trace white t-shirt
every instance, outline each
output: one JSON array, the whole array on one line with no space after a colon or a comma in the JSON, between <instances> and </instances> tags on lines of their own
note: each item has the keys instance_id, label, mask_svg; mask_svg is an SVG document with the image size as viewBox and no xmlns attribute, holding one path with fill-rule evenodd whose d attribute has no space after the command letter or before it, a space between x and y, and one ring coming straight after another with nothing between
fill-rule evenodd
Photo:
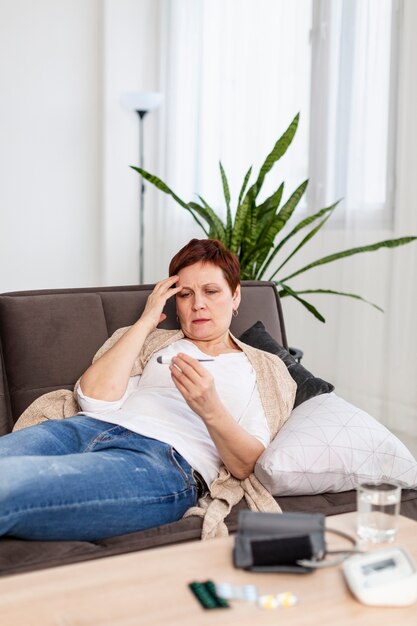
<instances>
[{"instance_id":1,"label":"white t-shirt","mask_svg":"<svg viewBox=\"0 0 417 626\"><path fill-rule=\"evenodd\" d=\"M141 376L131 377L126 392L120 400L110 402L93 399L85 396L79 387L78 392L78 400L83 414L125 427L132 431L164 442L173 446L204 479L209 486L217 476L222 461L203 421L187 404L172 380L169 366L157 363L157 356L162 355L173 356L181 352L186 353L195 358L208 358L203 352L189 340L181 339L154 354L147 364ZM255 437L266 447L270 439L269 429L257 387L255 372L243 351L219 355L209 362L201 363L213 376L217 392L224 406L233 417L244 429Z\"/></svg>"}]
</instances>

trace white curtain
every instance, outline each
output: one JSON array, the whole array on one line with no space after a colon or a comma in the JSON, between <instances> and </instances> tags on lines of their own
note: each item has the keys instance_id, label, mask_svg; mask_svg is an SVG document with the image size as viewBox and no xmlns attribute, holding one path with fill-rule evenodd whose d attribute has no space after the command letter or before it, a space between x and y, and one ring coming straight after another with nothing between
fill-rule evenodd
<instances>
[{"instance_id":1,"label":"white curtain","mask_svg":"<svg viewBox=\"0 0 417 626\"><path fill-rule=\"evenodd\" d=\"M357 293L382 306L383 314L366 305L345 299L316 297L313 302L327 318L327 324L319 325L303 313L295 303L284 301L287 330L291 342L305 348L305 365L334 383L339 394L366 410L399 434L404 441L417 435L417 330L415 320L417 301L417 245L413 243L402 248L357 256L313 271L306 279L311 288L324 286ZM394 11L393 18L399 25L398 65L391 85L398 85L393 94L382 96L372 106L366 116L349 130L347 147L345 169L340 172L345 177L347 193L346 210L340 223L320 234L316 242L322 254L394 237L417 234L417 209L413 183L417 166L417 127L415 113L417 102L415 63L417 48L414 33L417 26L417 4L407 0L403 3L393 3ZM373 115L381 123L393 111L392 95L398 95L397 106L393 109L397 136L388 135L383 146L373 138L367 124ZM355 137L360 136L361 130L368 129L368 144L365 148L365 137L353 150ZM372 65L364 53L360 76ZM359 85L372 85L372 71L367 80L359 80ZM375 192L369 202L370 193L363 193L367 183L373 181L368 190ZM374 165L368 146L375 146ZM387 211L392 207L391 220L387 220ZM393 195L392 182L396 177L396 189ZM373 165L378 175L372 176Z\"/></svg>"},{"instance_id":2,"label":"white curtain","mask_svg":"<svg viewBox=\"0 0 417 626\"><path fill-rule=\"evenodd\" d=\"M248 167L253 165L254 175L278 138L287 127L297 112L301 111L301 120L295 142L275 173L266 179L265 194L285 180L287 193L291 193L308 175L309 100L311 55L309 38L311 25L312 0L299 0L293 3L280 0L162 0L161 9L162 28L161 87L165 94L164 116L160 148L162 162L158 174L185 200L195 199L198 192L223 218L225 210L218 161L222 161L228 177L232 195L232 206L236 207L240 187ZM189 215L170 199L160 196L158 230L169 245L160 261L161 272L172 254L192 236L205 236Z\"/></svg>"},{"instance_id":3,"label":"white curtain","mask_svg":"<svg viewBox=\"0 0 417 626\"><path fill-rule=\"evenodd\" d=\"M392 0L315 0L314 5L313 28L314 50L313 54L311 115L310 172L311 180L310 197L311 203L325 206L342 197L337 219L363 218L381 221L390 217L393 206L393 172L394 162L397 78L397 2Z\"/></svg>"},{"instance_id":4,"label":"white curtain","mask_svg":"<svg viewBox=\"0 0 417 626\"><path fill-rule=\"evenodd\" d=\"M393 258L390 279L389 302L386 325L388 341L384 364L384 380L383 393L385 410L384 421L390 426L417 437L417 327L416 321L417 301L417 245L413 243ZM415 176L417 171L417 123L416 119L417 101L416 61L417 57L417 43L415 35L417 27L417 4L411 0L405 0L403 10L402 21L403 27L400 52L401 57L399 80L397 171L397 184L394 231L397 236L405 233L417 235L417 203L414 185Z\"/></svg>"}]
</instances>

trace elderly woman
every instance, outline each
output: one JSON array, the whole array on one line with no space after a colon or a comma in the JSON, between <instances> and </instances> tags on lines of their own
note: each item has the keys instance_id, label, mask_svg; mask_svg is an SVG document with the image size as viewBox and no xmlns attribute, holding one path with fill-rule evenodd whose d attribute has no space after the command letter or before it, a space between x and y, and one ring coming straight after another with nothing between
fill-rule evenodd
<instances>
[{"instance_id":1,"label":"elderly woman","mask_svg":"<svg viewBox=\"0 0 417 626\"><path fill-rule=\"evenodd\" d=\"M295 384L278 357L247 346L233 337L229 330L232 316L237 315L241 297L238 259L218 241L193 239L173 257L169 269L169 277L156 284L139 319L129 329L120 329L108 340L79 381L75 391L81 413L65 420L50 420L0 438L0 534L39 540L93 540L136 531L179 520L188 510L206 517L206 537L221 533L222 521L232 505L245 495L252 509L273 511L275 503L253 476L255 462L291 412L295 395ZM175 298L180 331L157 330L158 324L165 319L164 306L169 298ZM196 509L197 499L209 490L203 508Z\"/></svg>"}]
</instances>

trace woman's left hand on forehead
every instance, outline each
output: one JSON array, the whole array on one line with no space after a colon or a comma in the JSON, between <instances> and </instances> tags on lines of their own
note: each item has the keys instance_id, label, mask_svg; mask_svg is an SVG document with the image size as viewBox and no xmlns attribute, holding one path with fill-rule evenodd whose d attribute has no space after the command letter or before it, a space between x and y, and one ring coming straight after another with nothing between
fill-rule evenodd
<instances>
[{"instance_id":1,"label":"woman's left hand on forehead","mask_svg":"<svg viewBox=\"0 0 417 626\"><path fill-rule=\"evenodd\" d=\"M140 319L150 325L150 328L157 328L155 327L167 317L163 311L163 310L168 299L173 296L182 289L179 287L175 286L178 280L178 276L172 276L157 283L150 295L149 295Z\"/></svg>"}]
</instances>

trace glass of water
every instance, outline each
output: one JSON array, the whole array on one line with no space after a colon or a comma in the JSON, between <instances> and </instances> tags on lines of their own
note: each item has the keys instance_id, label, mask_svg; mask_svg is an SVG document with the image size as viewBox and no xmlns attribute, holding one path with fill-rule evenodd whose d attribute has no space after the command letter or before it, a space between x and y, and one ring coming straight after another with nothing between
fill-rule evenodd
<instances>
[{"instance_id":1,"label":"glass of water","mask_svg":"<svg viewBox=\"0 0 417 626\"><path fill-rule=\"evenodd\" d=\"M393 541L396 535L401 497L401 487L394 483L375 483L367 482L359 485L357 489L357 534L361 539L375 543Z\"/></svg>"}]
</instances>

